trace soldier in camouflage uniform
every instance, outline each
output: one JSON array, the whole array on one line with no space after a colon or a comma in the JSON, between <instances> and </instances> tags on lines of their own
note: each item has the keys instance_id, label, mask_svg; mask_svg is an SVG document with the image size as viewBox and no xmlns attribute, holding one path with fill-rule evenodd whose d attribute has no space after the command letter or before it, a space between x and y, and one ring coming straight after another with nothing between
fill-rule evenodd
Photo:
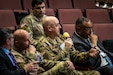
<instances>
[{"instance_id":1,"label":"soldier in camouflage uniform","mask_svg":"<svg viewBox=\"0 0 113 75\"><path fill-rule=\"evenodd\" d=\"M13 47L12 52L16 58L17 62L18 63L20 67L24 67L25 65L26 64L33 61L37 61L38 60L37 57L38 56L40 55L40 57L43 56L44 53L41 53L41 54L35 50L37 49L32 45L31 45L29 37L30 37L28 32L24 30L20 29L19 29L15 31L14 34L14 49ZM47 60L42 58L42 59L39 60L39 68L37 72L39 72L34 74L37 75L63 75L61 74L66 75L76 75L76 72L78 71L73 70L75 71L70 71L66 68L68 68L67 65L68 67L67 63L69 62L50 60ZM80 75L82 75L82 73L77 74Z\"/></svg>"},{"instance_id":2,"label":"soldier in camouflage uniform","mask_svg":"<svg viewBox=\"0 0 113 75\"><path fill-rule=\"evenodd\" d=\"M46 18L46 15L44 15L46 11L46 9L45 5L44 0L33 0L32 3L32 13L25 17L20 21L20 27L19 28L26 30L30 33L31 38L33 38L33 39L38 36L45 34L44 33L42 25L42 20L45 16Z\"/></svg>"},{"instance_id":3,"label":"soldier in camouflage uniform","mask_svg":"<svg viewBox=\"0 0 113 75\"><path fill-rule=\"evenodd\" d=\"M38 40L38 44L37 42L36 46L38 50L38 51L43 52L44 52L43 57L44 59L58 61L63 61L67 62L68 66L68 70L75 71L75 70L70 70L74 67L73 64L70 59L73 59L76 64L77 61L77 63L79 62L80 63L88 61L89 59L97 55L98 53L98 51L97 50L92 48L89 52L80 52L76 50L72 47L73 43L71 39L72 38L65 39L61 36L63 35L60 35L60 29L61 27L57 18L53 16L49 16L43 19L43 26L45 31L45 35L40 37L41 38L37 38ZM88 70L90 71L81 71L73 72L77 75L81 74L84 75L99 75L101 74L97 71L93 70ZM74 68L76 69L76 67ZM70 73L69 75L71 75Z\"/></svg>"}]
</instances>

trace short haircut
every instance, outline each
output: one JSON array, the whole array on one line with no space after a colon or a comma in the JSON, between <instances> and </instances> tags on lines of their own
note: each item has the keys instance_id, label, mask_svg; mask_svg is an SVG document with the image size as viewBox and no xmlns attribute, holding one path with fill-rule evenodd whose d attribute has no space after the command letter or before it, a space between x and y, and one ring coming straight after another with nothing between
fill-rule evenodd
<instances>
[{"instance_id":1,"label":"short haircut","mask_svg":"<svg viewBox=\"0 0 113 75\"><path fill-rule=\"evenodd\" d=\"M39 5L43 3L45 1L43 0L32 0L32 6L34 9L35 5Z\"/></svg>"},{"instance_id":2,"label":"short haircut","mask_svg":"<svg viewBox=\"0 0 113 75\"><path fill-rule=\"evenodd\" d=\"M81 17L77 19L75 23L77 25L82 25L84 21L86 22L91 21L87 18L85 17Z\"/></svg>"},{"instance_id":3,"label":"short haircut","mask_svg":"<svg viewBox=\"0 0 113 75\"><path fill-rule=\"evenodd\" d=\"M5 44L7 39L11 38L12 30L11 30L7 28L0 28L0 46L1 46Z\"/></svg>"}]
</instances>

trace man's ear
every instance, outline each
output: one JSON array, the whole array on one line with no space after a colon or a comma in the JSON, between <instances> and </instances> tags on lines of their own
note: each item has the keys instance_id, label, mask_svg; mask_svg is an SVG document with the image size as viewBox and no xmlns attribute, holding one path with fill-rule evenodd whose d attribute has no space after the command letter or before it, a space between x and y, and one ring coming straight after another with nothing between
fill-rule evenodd
<instances>
[{"instance_id":1,"label":"man's ear","mask_svg":"<svg viewBox=\"0 0 113 75\"><path fill-rule=\"evenodd\" d=\"M19 45L18 41L14 41L14 43L17 47L18 43Z\"/></svg>"},{"instance_id":2,"label":"man's ear","mask_svg":"<svg viewBox=\"0 0 113 75\"><path fill-rule=\"evenodd\" d=\"M52 27L50 26L47 27L48 31L52 31Z\"/></svg>"},{"instance_id":3,"label":"man's ear","mask_svg":"<svg viewBox=\"0 0 113 75\"><path fill-rule=\"evenodd\" d=\"M80 26L76 26L76 30L79 31L81 30L81 27Z\"/></svg>"},{"instance_id":4,"label":"man's ear","mask_svg":"<svg viewBox=\"0 0 113 75\"><path fill-rule=\"evenodd\" d=\"M10 43L10 39L6 39L6 44L9 45Z\"/></svg>"},{"instance_id":5,"label":"man's ear","mask_svg":"<svg viewBox=\"0 0 113 75\"><path fill-rule=\"evenodd\" d=\"M82 28L81 30L81 26L76 26L76 32L79 34L81 34Z\"/></svg>"}]
</instances>

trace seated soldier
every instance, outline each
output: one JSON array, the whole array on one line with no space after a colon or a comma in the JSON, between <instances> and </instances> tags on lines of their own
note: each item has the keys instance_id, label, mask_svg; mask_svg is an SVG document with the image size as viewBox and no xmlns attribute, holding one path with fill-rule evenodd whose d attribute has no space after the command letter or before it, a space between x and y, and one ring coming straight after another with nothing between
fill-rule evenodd
<instances>
[{"instance_id":1,"label":"seated soldier","mask_svg":"<svg viewBox=\"0 0 113 75\"><path fill-rule=\"evenodd\" d=\"M75 67L70 68L71 70L69 71L67 68L68 64L67 64L68 62L52 60L47 60L42 58L42 57L44 53L42 52L41 54L35 50L37 49L32 45L31 44L29 33L27 31L20 29L19 29L15 31L14 34L14 47L12 51L12 52L15 56L18 64L19 64L20 67L24 67L24 65L32 61L38 61L39 65L38 73L34 73L34 75L63 75L61 74L66 75L77 75L75 74L79 73L79 75L83 75L83 74L78 72L74 70L74 71L70 71L73 70L74 68ZM95 75L99 75L99 74L98 72L94 72Z\"/></svg>"},{"instance_id":2,"label":"seated soldier","mask_svg":"<svg viewBox=\"0 0 113 75\"><path fill-rule=\"evenodd\" d=\"M45 35L38 38L37 37L38 43L37 41L36 48L39 50L37 51L44 52L43 57L44 59L56 61L61 61L61 62L63 61L67 63L68 64L68 68L67 69L72 72L74 73L72 74L71 74L67 73L67 75L80 75L78 74L87 75L99 75L99 72L94 70L79 71L75 70L76 68L76 66L74 70L73 62L72 64L71 59L72 59L76 62L82 63L87 61L91 58L96 56L98 53L97 49L92 48L89 52L80 52L74 49L73 47L73 43L71 39L72 38L64 39L60 33L60 29L61 27L57 18L53 16L46 16L48 17L44 18L42 24L43 22L43 26L45 34ZM67 71L64 72L64 73L65 74Z\"/></svg>"}]
</instances>

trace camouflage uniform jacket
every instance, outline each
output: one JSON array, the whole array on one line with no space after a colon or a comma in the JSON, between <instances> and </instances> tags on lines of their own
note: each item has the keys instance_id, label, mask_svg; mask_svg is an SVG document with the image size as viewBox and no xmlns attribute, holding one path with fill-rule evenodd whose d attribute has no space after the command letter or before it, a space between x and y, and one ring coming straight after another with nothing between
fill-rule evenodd
<instances>
[{"instance_id":1,"label":"camouflage uniform jacket","mask_svg":"<svg viewBox=\"0 0 113 75\"><path fill-rule=\"evenodd\" d=\"M57 37L56 40L57 41L54 41L50 38L48 36L44 35L45 36L41 36L38 40L38 42L36 46L38 50L38 51L43 52L45 52L43 56L44 59L52 60L57 61L63 61L70 60L70 59L74 60L74 62L78 63L82 63L88 61L90 59L89 52L80 52L76 50L73 48L69 49L71 50L64 48L62 51L60 48L60 44L61 46L62 42L63 44L65 39L61 36Z\"/></svg>"},{"instance_id":2,"label":"camouflage uniform jacket","mask_svg":"<svg viewBox=\"0 0 113 75\"><path fill-rule=\"evenodd\" d=\"M36 15L35 17L33 13L32 13L22 19L20 23L20 28L26 30L30 33L32 39L33 38L34 39L36 37L44 34L43 26L42 25L42 19L47 16L45 14L41 19L36 17ZM24 24L26 25L21 25Z\"/></svg>"},{"instance_id":3,"label":"camouflage uniform jacket","mask_svg":"<svg viewBox=\"0 0 113 75\"><path fill-rule=\"evenodd\" d=\"M16 50L18 49L14 48L12 50L13 55L16 57L16 60L20 67L24 67L25 64L27 64L32 61L37 61L37 55L40 55L40 53L36 51L36 55L32 54L31 54L26 50L25 54L20 53L17 51ZM39 63L39 67L40 66L38 71L38 75L40 73L42 73L52 68L55 64L60 63L58 61L54 61L54 62L50 60L47 60L43 59L42 62Z\"/></svg>"}]
</instances>

